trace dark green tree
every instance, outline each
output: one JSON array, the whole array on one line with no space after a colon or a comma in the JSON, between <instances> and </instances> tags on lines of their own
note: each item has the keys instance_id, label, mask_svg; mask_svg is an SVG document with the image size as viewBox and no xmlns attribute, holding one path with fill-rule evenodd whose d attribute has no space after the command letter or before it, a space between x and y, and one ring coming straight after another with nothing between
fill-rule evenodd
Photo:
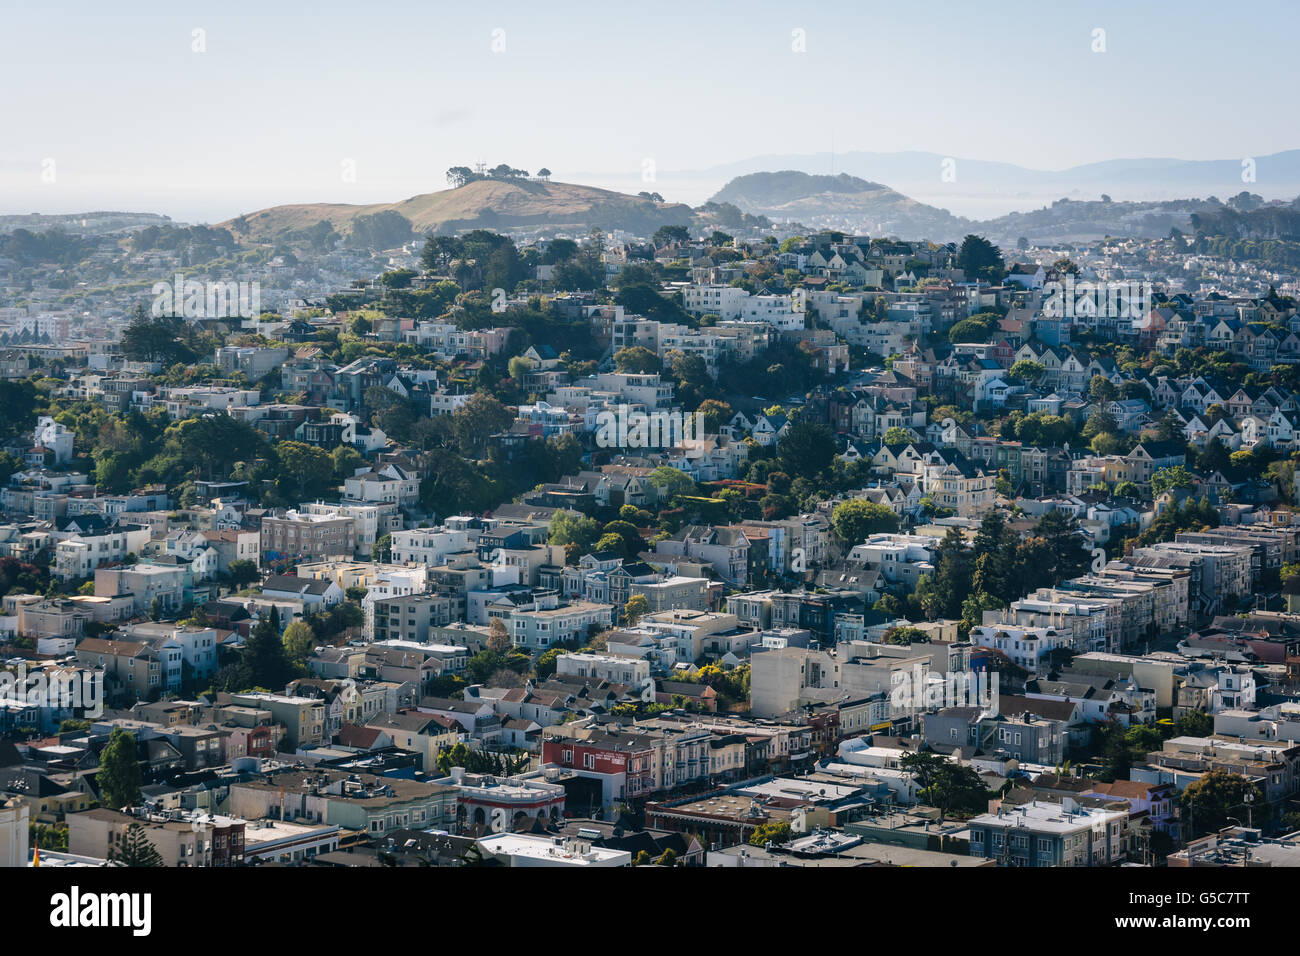
<instances>
[{"instance_id":1,"label":"dark green tree","mask_svg":"<svg viewBox=\"0 0 1300 956\"><path fill-rule=\"evenodd\" d=\"M318 496L323 493L333 485L333 461L329 453L317 447L298 441L281 441L275 447L275 456L277 464L277 480L287 497L296 502Z\"/></svg>"},{"instance_id":2,"label":"dark green tree","mask_svg":"<svg viewBox=\"0 0 1300 956\"><path fill-rule=\"evenodd\" d=\"M100 755L100 766L96 779L103 805L114 810L140 803L142 775L136 751L136 743L134 735L116 726L111 732L107 743Z\"/></svg>"},{"instance_id":3,"label":"dark green tree","mask_svg":"<svg viewBox=\"0 0 1300 956\"><path fill-rule=\"evenodd\" d=\"M230 562L227 571L233 585L238 588L254 583L260 579L260 572L257 566L252 560L242 559L235 559Z\"/></svg>"},{"instance_id":4,"label":"dark green tree","mask_svg":"<svg viewBox=\"0 0 1300 956\"><path fill-rule=\"evenodd\" d=\"M1104 777L1110 781L1127 780L1133 761L1132 749L1125 735L1124 729L1115 724L1102 728L1102 764Z\"/></svg>"},{"instance_id":5,"label":"dark green tree","mask_svg":"<svg viewBox=\"0 0 1300 956\"><path fill-rule=\"evenodd\" d=\"M482 453L486 448L490 436L507 428L514 419L514 412L490 395L481 392L474 395L452 415L454 433L463 453L468 455Z\"/></svg>"},{"instance_id":6,"label":"dark green tree","mask_svg":"<svg viewBox=\"0 0 1300 956\"><path fill-rule=\"evenodd\" d=\"M963 813L974 813L986 810L991 792L973 767L959 764L951 760L945 760L937 769L933 783L923 796L929 802L940 809L944 815L952 812Z\"/></svg>"},{"instance_id":7,"label":"dark green tree","mask_svg":"<svg viewBox=\"0 0 1300 956\"><path fill-rule=\"evenodd\" d=\"M293 668L287 656L282 639L278 610L273 607L270 613L263 616L251 633L243 652L243 661L246 683L250 686L261 687L277 691L282 689L292 675Z\"/></svg>"},{"instance_id":8,"label":"dark green tree","mask_svg":"<svg viewBox=\"0 0 1300 956\"><path fill-rule=\"evenodd\" d=\"M196 475L204 478L225 477L236 462L261 456L267 450L264 434L250 424L238 421L224 414L214 414L180 422L167 431L177 438L183 462L191 467Z\"/></svg>"},{"instance_id":9,"label":"dark green tree","mask_svg":"<svg viewBox=\"0 0 1300 956\"><path fill-rule=\"evenodd\" d=\"M663 225L652 236L653 243L657 246L661 246L676 242L680 243L688 241L690 237L688 228L683 225Z\"/></svg>"},{"instance_id":10,"label":"dark green tree","mask_svg":"<svg viewBox=\"0 0 1300 956\"><path fill-rule=\"evenodd\" d=\"M1016 533L1008 527L1002 511L992 510L982 518L980 527L975 537L972 550L974 561L973 585L976 590L985 592L1007 602L1022 595L1021 584L1017 579L1015 558L1018 542Z\"/></svg>"},{"instance_id":11,"label":"dark green tree","mask_svg":"<svg viewBox=\"0 0 1300 956\"><path fill-rule=\"evenodd\" d=\"M1174 736L1206 737L1211 735L1213 731L1213 718L1204 711L1192 710L1185 713L1175 721L1174 730Z\"/></svg>"},{"instance_id":12,"label":"dark green tree","mask_svg":"<svg viewBox=\"0 0 1300 956\"><path fill-rule=\"evenodd\" d=\"M957 618L961 616L963 602L971 589L973 569L973 556L960 532L955 528L950 528L936 550L934 560L935 571L931 581L931 589L923 600L923 609L929 618Z\"/></svg>"},{"instance_id":13,"label":"dark green tree","mask_svg":"<svg viewBox=\"0 0 1300 956\"><path fill-rule=\"evenodd\" d=\"M970 279L979 278L995 284L1000 283L1005 274L1005 264L1000 249L984 237L969 233L963 240L958 255L958 265Z\"/></svg>"},{"instance_id":14,"label":"dark green tree","mask_svg":"<svg viewBox=\"0 0 1300 956\"><path fill-rule=\"evenodd\" d=\"M167 315L151 316L142 305L137 307L132 319L122 334L121 343L123 353L128 359L145 362L159 362L165 367L175 363L192 361L197 355L182 342L183 319L176 316Z\"/></svg>"},{"instance_id":15,"label":"dark green tree","mask_svg":"<svg viewBox=\"0 0 1300 956\"><path fill-rule=\"evenodd\" d=\"M920 797L946 814L950 812L969 813L986 809L990 791L973 768L961 765L940 754L923 751L905 754L899 761L900 768L913 774Z\"/></svg>"},{"instance_id":16,"label":"dark green tree","mask_svg":"<svg viewBox=\"0 0 1300 956\"><path fill-rule=\"evenodd\" d=\"M627 346L617 351L613 357L617 370L622 373L652 373L659 372L662 367L662 363L656 353L642 346Z\"/></svg>"},{"instance_id":17,"label":"dark green tree","mask_svg":"<svg viewBox=\"0 0 1300 956\"><path fill-rule=\"evenodd\" d=\"M784 472L792 476L812 479L832 464L836 451L835 439L827 425L805 421L800 421L792 424L778 444L778 459Z\"/></svg>"},{"instance_id":18,"label":"dark green tree","mask_svg":"<svg viewBox=\"0 0 1300 956\"><path fill-rule=\"evenodd\" d=\"M833 511L831 521L833 529L837 535L851 546L861 543L871 534L897 531L899 526L898 516L888 506L862 499L853 499L837 505Z\"/></svg>"},{"instance_id":19,"label":"dark green tree","mask_svg":"<svg viewBox=\"0 0 1300 956\"><path fill-rule=\"evenodd\" d=\"M1232 818L1243 820L1247 817L1248 804L1253 804L1257 815L1266 812L1263 796L1258 787L1243 776L1221 769L1214 769L1183 790L1180 799L1181 808L1189 826L1189 834L1214 832L1228 826Z\"/></svg>"},{"instance_id":20,"label":"dark green tree","mask_svg":"<svg viewBox=\"0 0 1300 956\"><path fill-rule=\"evenodd\" d=\"M1082 574L1089 564L1090 555L1079 527L1077 518L1061 510L1053 509L1044 514L1035 529L1035 535L1047 542L1047 552L1052 560L1051 575L1056 582Z\"/></svg>"}]
</instances>

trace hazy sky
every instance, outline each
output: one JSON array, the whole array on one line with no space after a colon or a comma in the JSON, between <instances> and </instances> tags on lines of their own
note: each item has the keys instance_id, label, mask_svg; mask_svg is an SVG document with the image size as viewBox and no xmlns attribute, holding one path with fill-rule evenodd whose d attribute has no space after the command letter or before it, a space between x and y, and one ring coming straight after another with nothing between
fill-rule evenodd
<instances>
[{"instance_id":1,"label":"hazy sky","mask_svg":"<svg viewBox=\"0 0 1300 956\"><path fill-rule=\"evenodd\" d=\"M1294 38L1300 13L1293 0L1138 2L851 2L830 4L662 2L549 3L315 2L292 14L274 0L244 2L0 0L0 88L6 90L0 130L0 214L120 209L163 212L189 221L215 221L278 202L387 202L446 187L444 169L481 160L552 172L612 184L638 174L648 158L662 171L697 170L762 154L815 152L835 150L918 150L1053 169L1110 158L1170 156L1195 160L1260 155L1297 147ZM1105 29L1105 53L1092 52L1095 28ZM792 50L794 30L804 31L806 53ZM194 52L196 29L207 49ZM343 178L350 159L356 181Z\"/></svg>"}]
</instances>

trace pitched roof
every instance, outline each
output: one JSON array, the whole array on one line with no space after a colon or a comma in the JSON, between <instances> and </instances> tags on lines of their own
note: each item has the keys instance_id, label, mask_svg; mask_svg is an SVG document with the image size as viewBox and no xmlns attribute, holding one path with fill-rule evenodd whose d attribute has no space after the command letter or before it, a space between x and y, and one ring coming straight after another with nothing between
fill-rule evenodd
<instances>
[{"instance_id":1,"label":"pitched roof","mask_svg":"<svg viewBox=\"0 0 1300 956\"><path fill-rule=\"evenodd\" d=\"M1076 706L1073 702L1035 699L1014 695L1001 694L998 699L998 708L1001 715L1011 717L1027 714L1068 723L1074 714Z\"/></svg>"},{"instance_id":2,"label":"pitched roof","mask_svg":"<svg viewBox=\"0 0 1300 956\"><path fill-rule=\"evenodd\" d=\"M263 586L263 591L275 591L302 595L306 594L325 595L333 584L330 580L304 578L293 575L271 575Z\"/></svg>"},{"instance_id":3,"label":"pitched roof","mask_svg":"<svg viewBox=\"0 0 1300 956\"><path fill-rule=\"evenodd\" d=\"M144 642L109 640L94 638L85 638L76 647L78 652L84 651L91 654L100 654L112 656L136 658L146 656L150 648L148 644Z\"/></svg>"},{"instance_id":4,"label":"pitched roof","mask_svg":"<svg viewBox=\"0 0 1300 956\"><path fill-rule=\"evenodd\" d=\"M1100 794L1128 799L1138 799L1147 797L1152 789L1169 785L1163 784L1130 780L1118 780L1111 783L1095 782L1091 789L1095 792Z\"/></svg>"},{"instance_id":5,"label":"pitched roof","mask_svg":"<svg viewBox=\"0 0 1300 956\"><path fill-rule=\"evenodd\" d=\"M368 726L362 726L348 723L341 726L337 734L338 743L343 746L361 749L371 749L375 747L377 739L382 735L382 730Z\"/></svg>"}]
</instances>

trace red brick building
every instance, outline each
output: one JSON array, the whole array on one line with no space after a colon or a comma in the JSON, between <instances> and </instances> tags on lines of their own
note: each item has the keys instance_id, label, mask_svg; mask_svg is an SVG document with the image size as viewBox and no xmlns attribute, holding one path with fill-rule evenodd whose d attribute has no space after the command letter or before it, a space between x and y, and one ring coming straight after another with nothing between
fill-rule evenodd
<instances>
[{"instance_id":1,"label":"red brick building","mask_svg":"<svg viewBox=\"0 0 1300 956\"><path fill-rule=\"evenodd\" d=\"M547 731L542 743L542 764L558 766L579 776L601 781L603 802L607 805L617 802L629 802L643 798L656 788L654 759L658 741L647 735L630 732L606 730L596 731L582 731L582 737L563 736L563 729Z\"/></svg>"}]
</instances>

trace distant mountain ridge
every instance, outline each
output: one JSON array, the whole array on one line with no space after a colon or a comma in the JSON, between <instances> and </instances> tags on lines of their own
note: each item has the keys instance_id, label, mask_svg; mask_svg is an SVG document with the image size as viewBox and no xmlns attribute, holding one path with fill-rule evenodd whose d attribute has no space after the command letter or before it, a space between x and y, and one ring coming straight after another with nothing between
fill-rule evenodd
<instances>
[{"instance_id":1,"label":"distant mountain ridge","mask_svg":"<svg viewBox=\"0 0 1300 956\"><path fill-rule=\"evenodd\" d=\"M955 157L924 151L828 153L765 155L695 171L689 174L725 181L753 173L776 169L821 174L828 170L888 185L902 193L938 202L940 196L994 196L1047 198L1099 198L1104 192L1117 200L1154 201L1193 196L1230 196L1244 188L1273 200L1300 194L1300 148L1265 155L1207 160L1185 160L1173 158L1121 158L1090 163L1059 170L1041 170L1004 162ZM952 172L948 182L940 177L945 168Z\"/></svg>"},{"instance_id":2,"label":"distant mountain ridge","mask_svg":"<svg viewBox=\"0 0 1300 956\"><path fill-rule=\"evenodd\" d=\"M1165 237L1172 229L1193 232L1197 219L1213 223L1234 210L1217 197L1143 201L1129 201L1056 199L1037 209L981 220L953 216L949 211L911 199L892 188L845 174L834 176L809 174L794 170L746 174L729 181L713 199L731 203L745 212L798 221L811 226L942 242L959 241L966 233L977 232L1005 246L1022 237L1038 243L1092 241L1106 236ZM1265 205L1261 197L1243 190L1229 198L1245 210ZM1274 199L1270 209L1291 208ZM1256 222L1266 219L1266 210L1253 216Z\"/></svg>"},{"instance_id":3,"label":"distant mountain ridge","mask_svg":"<svg viewBox=\"0 0 1300 956\"><path fill-rule=\"evenodd\" d=\"M858 228L868 232L949 237L969 230L975 223L945 210L916 201L887 186L848 175L812 175L794 170L750 174L732 179L711 200L730 203L744 211L774 218L817 224L822 220L840 220L846 225L856 220Z\"/></svg>"}]
</instances>

